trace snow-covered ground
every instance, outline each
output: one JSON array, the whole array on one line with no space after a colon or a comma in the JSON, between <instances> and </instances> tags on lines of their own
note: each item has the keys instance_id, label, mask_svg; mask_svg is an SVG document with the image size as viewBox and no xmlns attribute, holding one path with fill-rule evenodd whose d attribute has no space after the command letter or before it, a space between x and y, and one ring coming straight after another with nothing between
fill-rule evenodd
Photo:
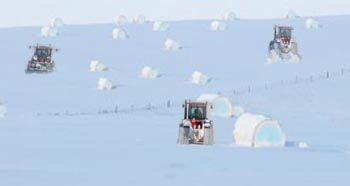
<instances>
[{"instance_id":1,"label":"snow-covered ground","mask_svg":"<svg viewBox=\"0 0 350 186\"><path fill-rule=\"evenodd\" d=\"M350 159L350 102L348 85L350 81L350 54L348 50L350 16L317 17L324 27L317 29L306 29L304 19L258 20L238 20L226 23L228 29L223 32L210 31L211 20L170 22L172 28L164 32L152 32L152 24L126 24L122 26L130 37L126 40L114 40L110 33L116 26L112 24L90 25L66 25L60 28L60 35L52 38L41 37L41 27L0 29L0 50L2 54L0 73L0 100L7 108L7 115L0 119L0 185L9 186L49 186L142 185L229 185L281 185L288 186L303 185L332 186L349 185ZM245 148L234 146L232 133L236 118L214 118L216 144L212 146L176 145L178 127L182 114L181 102L188 98L196 99L202 93L220 93L231 98L234 104L242 107L249 112L268 116L281 122L289 148ZM294 25L294 33L303 59L301 63L285 63L265 64L268 45L273 36L273 24ZM24 74L25 65L33 52L27 47L36 43L51 44L60 50L54 54L57 71L51 74ZM191 84L187 78L196 70L209 74L213 81L205 85ZM182 45L182 52L167 52L163 50L164 40L175 37ZM140 78L140 70L145 66L151 66L163 73L161 77L154 79ZM116 89L109 91L96 90L96 83L101 76L116 83ZM88 71L89 63L97 58L109 67L108 71L93 73ZM309 148L294 148L295 142L305 142ZM167 109L168 99L172 106Z\"/></svg>"}]
</instances>

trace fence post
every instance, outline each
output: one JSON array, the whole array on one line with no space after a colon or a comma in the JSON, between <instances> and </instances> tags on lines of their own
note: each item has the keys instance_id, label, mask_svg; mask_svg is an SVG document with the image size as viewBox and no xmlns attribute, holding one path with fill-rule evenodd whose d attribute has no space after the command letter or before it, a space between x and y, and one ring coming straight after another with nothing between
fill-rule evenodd
<instances>
[{"instance_id":1,"label":"fence post","mask_svg":"<svg viewBox=\"0 0 350 186\"><path fill-rule=\"evenodd\" d=\"M329 79L329 72L327 70L326 74L326 78Z\"/></svg>"},{"instance_id":2,"label":"fence post","mask_svg":"<svg viewBox=\"0 0 350 186\"><path fill-rule=\"evenodd\" d=\"M171 106L171 101L169 99L167 102L167 108L170 108Z\"/></svg>"},{"instance_id":3,"label":"fence post","mask_svg":"<svg viewBox=\"0 0 350 186\"><path fill-rule=\"evenodd\" d=\"M116 105L115 108L114 112L115 110L115 113L118 113L118 105Z\"/></svg>"}]
</instances>

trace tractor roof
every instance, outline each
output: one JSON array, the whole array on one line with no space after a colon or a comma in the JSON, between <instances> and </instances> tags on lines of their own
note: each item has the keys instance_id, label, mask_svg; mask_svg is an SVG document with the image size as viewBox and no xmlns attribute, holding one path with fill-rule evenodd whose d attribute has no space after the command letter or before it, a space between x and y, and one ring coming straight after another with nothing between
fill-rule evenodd
<instances>
[{"instance_id":1,"label":"tractor roof","mask_svg":"<svg viewBox=\"0 0 350 186\"><path fill-rule=\"evenodd\" d=\"M207 106L207 102L189 102L188 104L193 107L206 107Z\"/></svg>"}]
</instances>

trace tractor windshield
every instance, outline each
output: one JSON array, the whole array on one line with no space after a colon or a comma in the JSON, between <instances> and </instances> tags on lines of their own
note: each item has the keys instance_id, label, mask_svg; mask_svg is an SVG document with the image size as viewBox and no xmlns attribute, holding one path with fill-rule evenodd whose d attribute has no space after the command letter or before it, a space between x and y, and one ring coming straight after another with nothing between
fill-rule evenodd
<instances>
[{"instance_id":1,"label":"tractor windshield","mask_svg":"<svg viewBox=\"0 0 350 186\"><path fill-rule=\"evenodd\" d=\"M37 48L35 51L35 56L36 56L40 58L44 58L51 57L51 50L49 49L41 48Z\"/></svg>"},{"instance_id":2,"label":"tractor windshield","mask_svg":"<svg viewBox=\"0 0 350 186\"><path fill-rule=\"evenodd\" d=\"M289 38L291 38L292 32L292 30L291 29L281 28L280 29L279 34L280 38L284 37Z\"/></svg>"},{"instance_id":3,"label":"tractor windshield","mask_svg":"<svg viewBox=\"0 0 350 186\"><path fill-rule=\"evenodd\" d=\"M189 109L189 119L191 119L195 118L197 120L202 120L206 119L206 107L200 106L190 106Z\"/></svg>"}]
</instances>

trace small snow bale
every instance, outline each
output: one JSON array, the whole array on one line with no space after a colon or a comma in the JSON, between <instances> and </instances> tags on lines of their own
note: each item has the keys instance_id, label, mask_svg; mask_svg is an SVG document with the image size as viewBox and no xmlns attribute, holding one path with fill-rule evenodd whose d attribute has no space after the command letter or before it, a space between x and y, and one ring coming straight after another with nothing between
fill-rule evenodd
<instances>
[{"instance_id":1,"label":"small snow bale","mask_svg":"<svg viewBox=\"0 0 350 186\"><path fill-rule=\"evenodd\" d=\"M307 18L309 19L306 19L305 23L305 27L308 29L315 29L322 28L322 24L321 24L316 20L311 18Z\"/></svg>"},{"instance_id":2,"label":"small snow bale","mask_svg":"<svg viewBox=\"0 0 350 186\"><path fill-rule=\"evenodd\" d=\"M216 94L202 94L199 98L198 96L197 101L204 102L208 102L212 104L213 106L213 110L212 115L215 116L225 118L229 118L234 116L234 106L231 100L227 97L222 95Z\"/></svg>"},{"instance_id":3,"label":"small snow bale","mask_svg":"<svg viewBox=\"0 0 350 186\"><path fill-rule=\"evenodd\" d=\"M134 23L139 24L143 24L147 22L147 21L146 17L142 15L139 15L135 17L132 19L133 24Z\"/></svg>"},{"instance_id":4,"label":"small snow bale","mask_svg":"<svg viewBox=\"0 0 350 186\"><path fill-rule=\"evenodd\" d=\"M154 79L160 77L160 75L157 69L147 66L143 67L143 68L141 72L141 77L147 79Z\"/></svg>"},{"instance_id":5,"label":"small snow bale","mask_svg":"<svg viewBox=\"0 0 350 186\"><path fill-rule=\"evenodd\" d=\"M237 16L234 12L228 12L223 15L223 19L226 21L234 21L238 19Z\"/></svg>"},{"instance_id":6,"label":"small snow bale","mask_svg":"<svg viewBox=\"0 0 350 186\"><path fill-rule=\"evenodd\" d=\"M227 26L225 22L215 21L211 22L211 23L210 27L212 31L223 31L227 30Z\"/></svg>"},{"instance_id":7,"label":"small snow bale","mask_svg":"<svg viewBox=\"0 0 350 186\"><path fill-rule=\"evenodd\" d=\"M98 80L98 84L97 89L100 90L112 90L116 88L116 87L111 80L109 80L105 78L101 78Z\"/></svg>"},{"instance_id":8,"label":"small snow bale","mask_svg":"<svg viewBox=\"0 0 350 186\"><path fill-rule=\"evenodd\" d=\"M128 21L127 17L123 15L119 15L119 16L114 17L113 22L118 25L122 25L127 23Z\"/></svg>"},{"instance_id":9,"label":"small snow bale","mask_svg":"<svg viewBox=\"0 0 350 186\"><path fill-rule=\"evenodd\" d=\"M203 73L198 71L194 71L191 76L190 79L190 81L194 84L204 85L208 84L211 80L212 79Z\"/></svg>"},{"instance_id":10,"label":"small snow bale","mask_svg":"<svg viewBox=\"0 0 350 186\"><path fill-rule=\"evenodd\" d=\"M47 26L43 26L45 27L42 27L41 31L41 35L44 37L54 37L58 36L59 33L56 27Z\"/></svg>"},{"instance_id":11,"label":"small snow bale","mask_svg":"<svg viewBox=\"0 0 350 186\"><path fill-rule=\"evenodd\" d=\"M155 21L153 24L153 31L158 32L163 32L168 31L170 27L169 24L161 21Z\"/></svg>"},{"instance_id":12,"label":"small snow bale","mask_svg":"<svg viewBox=\"0 0 350 186\"><path fill-rule=\"evenodd\" d=\"M286 14L285 18L288 19L297 19L301 17L299 16L294 12L294 11L290 11Z\"/></svg>"},{"instance_id":13,"label":"small snow bale","mask_svg":"<svg viewBox=\"0 0 350 186\"><path fill-rule=\"evenodd\" d=\"M179 42L169 39L167 39L164 44L165 50L170 51L174 51L181 50L182 48Z\"/></svg>"},{"instance_id":14,"label":"small snow bale","mask_svg":"<svg viewBox=\"0 0 350 186\"><path fill-rule=\"evenodd\" d=\"M98 72L107 71L108 69L104 64L97 60L94 60L90 62L90 72Z\"/></svg>"},{"instance_id":15,"label":"small snow bale","mask_svg":"<svg viewBox=\"0 0 350 186\"><path fill-rule=\"evenodd\" d=\"M64 24L63 19L58 17L59 18L54 18L50 19L49 24L50 27L55 27L53 28L62 27Z\"/></svg>"},{"instance_id":16,"label":"small snow bale","mask_svg":"<svg viewBox=\"0 0 350 186\"><path fill-rule=\"evenodd\" d=\"M277 121L266 117L261 115L254 115L249 113L245 113L238 118L235 124L235 127L233 133L233 137L234 141L237 145L249 147L284 147L286 142L286 138L281 126Z\"/></svg>"},{"instance_id":17,"label":"small snow bale","mask_svg":"<svg viewBox=\"0 0 350 186\"><path fill-rule=\"evenodd\" d=\"M0 101L0 118L1 118L5 117L7 113L7 109L6 109L5 105L3 105Z\"/></svg>"},{"instance_id":18,"label":"small snow bale","mask_svg":"<svg viewBox=\"0 0 350 186\"><path fill-rule=\"evenodd\" d=\"M112 35L113 39L118 40L118 39L122 40L123 39L127 39L129 37L126 31L123 29L116 28L116 30L115 28L112 32Z\"/></svg>"}]
</instances>

